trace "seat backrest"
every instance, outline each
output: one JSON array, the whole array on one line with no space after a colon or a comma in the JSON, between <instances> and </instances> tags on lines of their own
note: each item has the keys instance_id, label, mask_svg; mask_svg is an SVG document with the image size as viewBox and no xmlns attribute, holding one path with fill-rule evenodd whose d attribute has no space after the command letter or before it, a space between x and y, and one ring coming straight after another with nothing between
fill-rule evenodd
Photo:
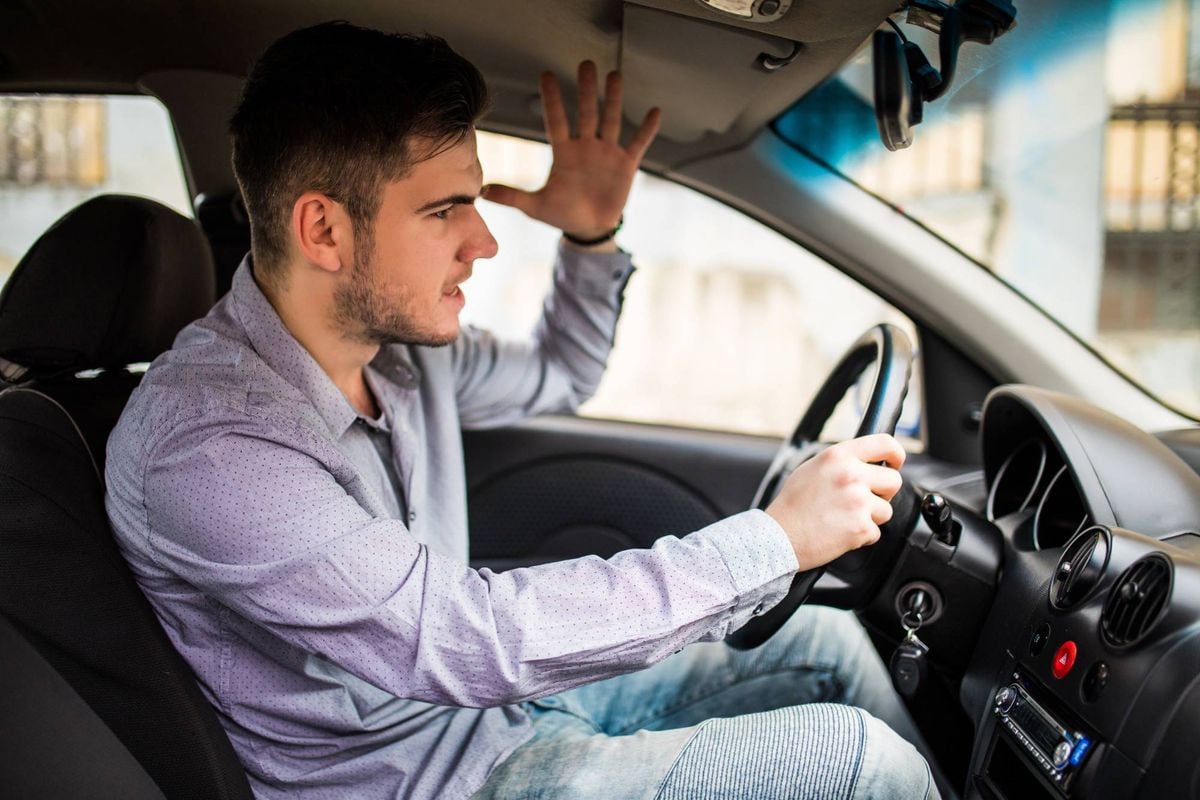
<instances>
[{"instance_id":1,"label":"seat backrest","mask_svg":"<svg viewBox=\"0 0 1200 800\"><path fill-rule=\"evenodd\" d=\"M215 271L208 244L195 222L150 199L108 194L85 202L62 217L36 241L14 270L0 295L0 378L11 384L34 385L63 404L76 422L101 468L105 455L105 443L140 375L127 366L150 361L169 348L177 334L188 323L206 313L215 301Z\"/></svg>"},{"instance_id":2,"label":"seat backrest","mask_svg":"<svg viewBox=\"0 0 1200 800\"><path fill-rule=\"evenodd\" d=\"M60 675L36 652L4 616L0 614L0 709L4 710L0 730L0 784L6 797L23 798L53 797L57 800L86 800L103 796L130 800L165 800L160 790L123 745Z\"/></svg>"},{"instance_id":3,"label":"seat backrest","mask_svg":"<svg viewBox=\"0 0 1200 800\"><path fill-rule=\"evenodd\" d=\"M0 391L0 611L91 707L169 798L250 799L249 785L234 751L190 670L171 645L115 545L105 514L102 485L89 451L71 418L58 403L37 391L18 387Z\"/></svg>"}]
</instances>

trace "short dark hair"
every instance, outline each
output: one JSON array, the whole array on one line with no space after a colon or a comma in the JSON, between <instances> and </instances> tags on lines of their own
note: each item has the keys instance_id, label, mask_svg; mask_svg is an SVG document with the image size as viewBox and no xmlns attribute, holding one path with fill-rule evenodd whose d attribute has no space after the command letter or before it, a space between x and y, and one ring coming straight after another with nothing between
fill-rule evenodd
<instances>
[{"instance_id":1,"label":"short dark hair","mask_svg":"<svg viewBox=\"0 0 1200 800\"><path fill-rule=\"evenodd\" d=\"M249 213L256 274L270 281L279 276L286 253L286 233L294 200L306 191L317 190L344 204L354 227L356 245L370 246L384 182L402 178L417 161L460 143L488 106L487 88L479 71L438 37L390 34L341 22L330 22L292 32L271 45L252 68L230 126L233 143L233 166ZM410 145L415 138L427 139L434 148L415 153Z\"/></svg>"}]
</instances>

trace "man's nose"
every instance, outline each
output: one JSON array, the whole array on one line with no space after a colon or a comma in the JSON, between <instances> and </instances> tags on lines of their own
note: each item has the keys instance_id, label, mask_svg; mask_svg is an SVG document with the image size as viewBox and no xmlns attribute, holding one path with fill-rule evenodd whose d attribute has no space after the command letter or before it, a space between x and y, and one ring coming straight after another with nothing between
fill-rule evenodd
<instances>
[{"instance_id":1,"label":"man's nose","mask_svg":"<svg viewBox=\"0 0 1200 800\"><path fill-rule=\"evenodd\" d=\"M464 245L462 255L464 261L493 258L498 252L498 244L478 210L471 208L474 213L477 225Z\"/></svg>"}]
</instances>

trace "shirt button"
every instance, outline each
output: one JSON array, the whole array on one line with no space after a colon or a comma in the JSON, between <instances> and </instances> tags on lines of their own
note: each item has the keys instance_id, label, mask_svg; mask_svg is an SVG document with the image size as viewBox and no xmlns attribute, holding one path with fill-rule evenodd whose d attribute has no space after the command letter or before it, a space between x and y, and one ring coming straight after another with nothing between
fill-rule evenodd
<instances>
[{"instance_id":1,"label":"shirt button","mask_svg":"<svg viewBox=\"0 0 1200 800\"><path fill-rule=\"evenodd\" d=\"M613 272L612 276L614 280L620 280L624 275L624 270L618 270Z\"/></svg>"},{"instance_id":2,"label":"shirt button","mask_svg":"<svg viewBox=\"0 0 1200 800\"><path fill-rule=\"evenodd\" d=\"M408 516L408 520L413 523L417 517L417 512L414 510L410 510Z\"/></svg>"},{"instance_id":3,"label":"shirt button","mask_svg":"<svg viewBox=\"0 0 1200 800\"><path fill-rule=\"evenodd\" d=\"M757 616L762 614L764 610L764 604L760 603L753 609L752 614L753 616Z\"/></svg>"}]
</instances>

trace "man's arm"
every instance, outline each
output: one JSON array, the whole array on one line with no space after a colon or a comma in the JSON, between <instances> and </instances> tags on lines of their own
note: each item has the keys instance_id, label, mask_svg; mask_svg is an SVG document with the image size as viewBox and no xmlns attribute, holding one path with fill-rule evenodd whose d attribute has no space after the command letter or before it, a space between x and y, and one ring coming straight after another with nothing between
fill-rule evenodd
<instances>
[{"instance_id":1,"label":"man's arm","mask_svg":"<svg viewBox=\"0 0 1200 800\"><path fill-rule=\"evenodd\" d=\"M465 327L452 348L452 359L461 424L466 429L508 424L533 414L573 411L594 393L603 373L612 344L624 286L633 270L628 255L620 252L598 254L583 252L564 243L560 248L553 276L553 287L545 301L543 312L531 341L502 340L481 329Z\"/></svg>"},{"instance_id":2,"label":"man's arm","mask_svg":"<svg viewBox=\"0 0 1200 800\"><path fill-rule=\"evenodd\" d=\"M478 329L464 328L454 346L453 356L461 421L465 428L506 424L529 414L573 410L596 390L611 346L624 286L632 270L628 257L609 240L597 246L581 248L563 241L554 271L553 286L532 342L504 342ZM603 100L600 104L595 64L587 60L580 65L576 130L572 133L557 80L549 73L542 76L541 90L547 138L553 151L553 162L544 187L532 192L494 184L485 188L484 198L517 208L529 216L585 241L600 237L617 227L637 169L659 126L659 113L652 108L626 146L620 145L622 84L619 73L608 74Z\"/></svg>"},{"instance_id":3,"label":"man's arm","mask_svg":"<svg viewBox=\"0 0 1200 800\"><path fill-rule=\"evenodd\" d=\"M393 694L434 703L480 707L512 703L642 668L695 640L716 640L747 621L758 605L770 606L785 593L797 564L787 537L767 513L749 511L681 539L665 536L650 550L628 551L607 560L594 557L501 573L473 570L416 542L399 520L371 517L331 472L335 452L296 449L297 435L285 421L248 421L235 411L221 419L209 408L202 422L184 423L153 449L144 472L146 537L126 537L126 545L145 548L157 563L215 600L296 647L316 654ZM193 501L198 491L207 499L202 505Z\"/></svg>"}]
</instances>

